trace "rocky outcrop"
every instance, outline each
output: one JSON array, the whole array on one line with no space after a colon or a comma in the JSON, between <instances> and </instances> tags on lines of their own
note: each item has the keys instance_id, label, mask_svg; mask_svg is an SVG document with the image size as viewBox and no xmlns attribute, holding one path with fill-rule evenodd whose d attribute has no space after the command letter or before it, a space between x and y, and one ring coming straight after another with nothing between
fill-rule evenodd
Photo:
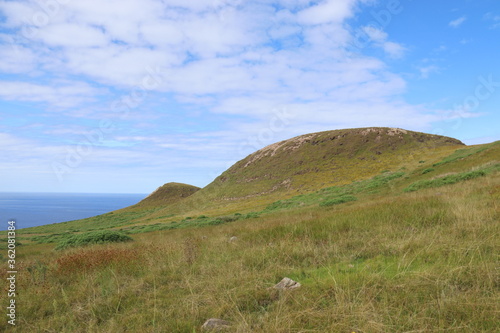
<instances>
[{"instance_id":1,"label":"rocky outcrop","mask_svg":"<svg viewBox=\"0 0 500 333\"><path fill-rule=\"evenodd\" d=\"M227 321L221 319L211 318L206 321L201 327L203 331L219 332L226 331L231 327L231 323Z\"/></svg>"}]
</instances>

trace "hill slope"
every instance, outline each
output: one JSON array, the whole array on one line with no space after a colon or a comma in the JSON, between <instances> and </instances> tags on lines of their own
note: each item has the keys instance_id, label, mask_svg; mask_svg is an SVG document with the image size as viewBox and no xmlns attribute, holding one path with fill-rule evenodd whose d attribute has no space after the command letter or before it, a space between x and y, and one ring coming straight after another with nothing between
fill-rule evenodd
<instances>
[{"instance_id":1,"label":"hill slope","mask_svg":"<svg viewBox=\"0 0 500 333\"><path fill-rule=\"evenodd\" d=\"M458 140L446 137L415 132L392 128L365 128L359 129L335 130L304 135L270 145L252 154L238 162L225 172L206 188L205 192L212 189L214 185L218 183L227 197L233 194L243 196L266 194L281 189L295 190L306 189L314 190L327 184L334 184L350 182L373 172L378 173L381 169L402 163L406 155L410 156L416 153L415 149L421 151L446 146L458 146L464 144Z\"/></svg>"},{"instance_id":2,"label":"hill slope","mask_svg":"<svg viewBox=\"0 0 500 333\"><path fill-rule=\"evenodd\" d=\"M464 146L462 142L452 138L392 128L371 128L334 130L304 135L270 145L248 156L235 164L208 185L187 199L165 209L174 213L181 213L196 209L223 208L225 211L228 207L249 208L257 203L262 205L283 197L304 193L309 193L328 186L347 184L357 180L370 178L384 170L399 168L424 158L437 157Z\"/></svg>"}]
</instances>

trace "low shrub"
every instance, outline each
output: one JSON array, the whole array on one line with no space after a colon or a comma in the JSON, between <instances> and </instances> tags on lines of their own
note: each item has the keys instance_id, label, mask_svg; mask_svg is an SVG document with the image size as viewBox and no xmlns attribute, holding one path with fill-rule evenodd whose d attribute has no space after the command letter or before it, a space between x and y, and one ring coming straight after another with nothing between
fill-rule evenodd
<instances>
[{"instance_id":1,"label":"low shrub","mask_svg":"<svg viewBox=\"0 0 500 333\"><path fill-rule=\"evenodd\" d=\"M243 219L257 218L261 216L260 215L258 212L251 212L244 215Z\"/></svg>"},{"instance_id":2,"label":"low shrub","mask_svg":"<svg viewBox=\"0 0 500 333\"><path fill-rule=\"evenodd\" d=\"M422 174L426 174L434 171L436 170L433 168L428 168L424 170L423 169Z\"/></svg>"},{"instance_id":3,"label":"low shrub","mask_svg":"<svg viewBox=\"0 0 500 333\"><path fill-rule=\"evenodd\" d=\"M55 250L60 250L68 248L89 245L94 244L98 244L118 242L122 242L131 241L132 239L131 237L121 232L109 230L105 230L101 231L89 232L72 236L67 238L60 241Z\"/></svg>"}]
</instances>

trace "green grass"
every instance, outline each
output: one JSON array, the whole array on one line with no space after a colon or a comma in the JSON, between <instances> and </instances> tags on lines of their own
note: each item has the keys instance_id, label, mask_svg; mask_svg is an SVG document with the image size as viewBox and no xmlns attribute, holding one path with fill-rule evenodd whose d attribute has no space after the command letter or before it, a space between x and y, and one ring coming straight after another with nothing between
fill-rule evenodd
<instances>
[{"instance_id":1,"label":"green grass","mask_svg":"<svg viewBox=\"0 0 500 333\"><path fill-rule=\"evenodd\" d=\"M198 332L205 319L215 317L231 321L235 332L261 333L276 332L403 332L420 331L495 332L500 317L497 260L500 212L498 202L489 193L500 185L498 174L488 175L441 189L442 196L434 196L425 191L401 194L396 187L391 195L371 196L334 210L312 207L269 212L249 221L243 218L211 227L170 230L138 235L133 242L75 248L65 252L29 254L24 246L22 259L29 268L28 274L19 274L19 316L24 320L8 331L107 332L131 331L152 332ZM303 287L289 292L280 292L269 288L286 276L300 282ZM227 242L232 235L239 237L236 242ZM198 220L214 221L214 217L204 217ZM47 244L31 245L34 250ZM192 218L185 223L193 223L199 218ZM0 329L7 329L3 321Z\"/></svg>"},{"instance_id":2,"label":"green grass","mask_svg":"<svg viewBox=\"0 0 500 333\"><path fill-rule=\"evenodd\" d=\"M482 145L482 146L466 148L457 150L452 154L448 156L441 161L433 164L434 167L464 159L471 156L482 152L488 149L490 145Z\"/></svg>"},{"instance_id":3,"label":"green grass","mask_svg":"<svg viewBox=\"0 0 500 333\"><path fill-rule=\"evenodd\" d=\"M77 247L90 245L95 244L101 244L132 241L131 237L116 231L106 230L103 231L97 231L74 235L63 239L59 242L55 249L57 250L61 250L73 247Z\"/></svg>"},{"instance_id":4,"label":"green grass","mask_svg":"<svg viewBox=\"0 0 500 333\"><path fill-rule=\"evenodd\" d=\"M320 203L320 206L325 207L327 207L344 203L352 201L356 201L357 199L355 196L351 195L341 195L343 196L335 197L337 198L327 200Z\"/></svg>"},{"instance_id":5,"label":"green grass","mask_svg":"<svg viewBox=\"0 0 500 333\"><path fill-rule=\"evenodd\" d=\"M73 235L73 233L69 232L65 232L63 233L56 233L47 235L43 235L31 237L29 238L30 240L39 244L55 243L67 238Z\"/></svg>"},{"instance_id":6,"label":"green grass","mask_svg":"<svg viewBox=\"0 0 500 333\"><path fill-rule=\"evenodd\" d=\"M101 215L85 219L65 222L22 229L18 230L18 235L28 236L28 238L34 241L43 243L56 241L59 236L65 237L68 234L77 234L82 232L86 232L102 230L106 230L123 227L135 224L140 221L145 222L153 220L148 217L160 209L158 208L150 208L145 210L135 211L121 211L111 212Z\"/></svg>"},{"instance_id":7,"label":"green grass","mask_svg":"<svg viewBox=\"0 0 500 333\"><path fill-rule=\"evenodd\" d=\"M277 201L269 205L261 213L265 213L273 211L313 205L328 206L334 205L357 200L354 194L363 194L372 195L377 193L387 187L391 182L404 176L405 172L384 172L384 173L365 180L354 182L348 185L328 187L312 193L295 196L289 199Z\"/></svg>"},{"instance_id":8,"label":"green grass","mask_svg":"<svg viewBox=\"0 0 500 333\"><path fill-rule=\"evenodd\" d=\"M413 183L409 186L404 189L405 192L410 192L419 190L427 188L432 188L439 187L447 185L455 184L459 182L465 181L480 177L483 177L492 172L499 171L500 169L500 163L494 165L483 168L479 170L476 170L449 175L444 176L433 179L427 179L418 181Z\"/></svg>"}]
</instances>

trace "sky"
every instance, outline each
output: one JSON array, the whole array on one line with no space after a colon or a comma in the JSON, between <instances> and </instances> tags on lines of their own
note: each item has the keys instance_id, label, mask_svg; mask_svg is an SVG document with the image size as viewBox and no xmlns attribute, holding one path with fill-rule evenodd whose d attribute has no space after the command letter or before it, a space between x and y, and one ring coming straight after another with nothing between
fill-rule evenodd
<instances>
[{"instance_id":1,"label":"sky","mask_svg":"<svg viewBox=\"0 0 500 333\"><path fill-rule=\"evenodd\" d=\"M17 0L0 2L0 192L148 193L167 182L181 182L203 187L238 160L267 145L302 134L335 129L380 126L396 127L458 138L468 145L500 141L500 2L496 0L321 0L106 0Z\"/></svg>"}]
</instances>

